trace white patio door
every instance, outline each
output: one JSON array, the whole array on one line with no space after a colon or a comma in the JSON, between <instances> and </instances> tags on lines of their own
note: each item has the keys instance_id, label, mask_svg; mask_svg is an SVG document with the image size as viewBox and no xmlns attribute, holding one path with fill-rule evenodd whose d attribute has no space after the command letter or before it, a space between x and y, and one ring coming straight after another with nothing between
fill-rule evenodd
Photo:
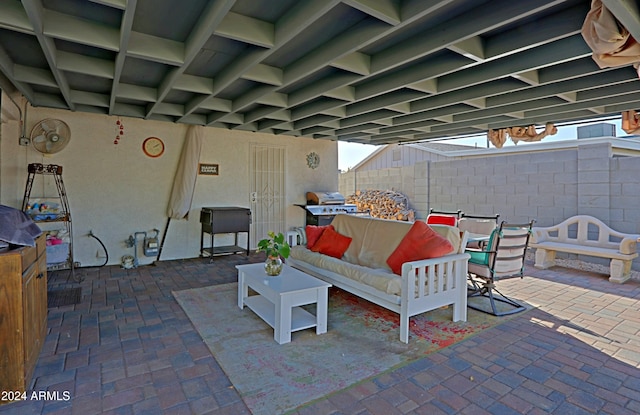
<instances>
[{"instance_id":1,"label":"white patio door","mask_svg":"<svg viewBox=\"0 0 640 415\"><path fill-rule=\"evenodd\" d=\"M253 238L252 246L267 236L268 231L285 232L286 223L285 218L285 147L264 145L253 142L250 146L250 182L252 217L252 230L251 234Z\"/></svg>"}]
</instances>

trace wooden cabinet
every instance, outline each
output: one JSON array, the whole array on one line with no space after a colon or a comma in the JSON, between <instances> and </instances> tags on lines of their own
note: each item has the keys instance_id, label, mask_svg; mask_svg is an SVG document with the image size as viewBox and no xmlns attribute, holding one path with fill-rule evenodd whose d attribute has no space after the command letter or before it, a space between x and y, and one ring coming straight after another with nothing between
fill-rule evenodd
<instances>
[{"instance_id":1,"label":"wooden cabinet","mask_svg":"<svg viewBox=\"0 0 640 415\"><path fill-rule=\"evenodd\" d=\"M47 326L47 284L46 243L44 233L36 240L36 247L24 247L0 253L0 375L0 391L25 391L29 388L35 367L46 336Z\"/></svg>"}]
</instances>

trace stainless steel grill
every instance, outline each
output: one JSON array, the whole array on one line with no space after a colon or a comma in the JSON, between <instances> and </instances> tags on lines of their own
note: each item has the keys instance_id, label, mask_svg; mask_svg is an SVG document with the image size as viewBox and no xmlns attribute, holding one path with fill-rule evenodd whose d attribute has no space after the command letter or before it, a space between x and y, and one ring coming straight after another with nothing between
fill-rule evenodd
<instances>
[{"instance_id":1,"label":"stainless steel grill","mask_svg":"<svg viewBox=\"0 0 640 415\"><path fill-rule=\"evenodd\" d=\"M306 197L307 201L307 205L298 205L306 210L306 224L323 226L329 224L337 214L355 214L359 213L356 204L346 204L345 199L339 192L307 192Z\"/></svg>"}]
</instances>

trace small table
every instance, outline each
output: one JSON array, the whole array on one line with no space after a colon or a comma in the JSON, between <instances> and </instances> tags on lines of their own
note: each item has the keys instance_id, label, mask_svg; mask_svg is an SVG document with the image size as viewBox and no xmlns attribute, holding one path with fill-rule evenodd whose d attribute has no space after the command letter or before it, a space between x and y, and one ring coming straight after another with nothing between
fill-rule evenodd
<instances>
[{"instance_id":1,"label":"small table","mask_svg":"<svg viewBox=\"0 0 640 415\"><path fill-rule=\"evenodd\" d=\"M280 275L275 277L267 276L264 270L264 264L237 265L238 273L238 305L241 310L247 306L274 329L274 338L277 343L282 344L291 342L291 332L316 327L316 334L327 333L327 315L328 289L332 285L291 267L285 264ZM315 316L305 310L299 306L317 303L317 310ZM248 296L249 287L259 295Z\"/></svg>"}]
</instances>

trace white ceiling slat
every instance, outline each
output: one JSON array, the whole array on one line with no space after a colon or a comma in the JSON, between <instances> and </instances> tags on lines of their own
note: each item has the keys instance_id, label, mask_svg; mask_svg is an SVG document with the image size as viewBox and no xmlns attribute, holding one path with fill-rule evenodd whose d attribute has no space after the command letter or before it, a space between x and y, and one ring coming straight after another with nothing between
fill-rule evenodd
<instances>
[{"instance_id":1,"label":"white ceiling slat","mask_svg":"<svg viewBox=\"0 0 640 415\"><path fill-rule=\"evenodd\" d=\"M175 66L179 66L184 63L185 53L185 49L183 43L170 40L138 32L132 31L131 33L127 55L130 56Z\"/></svg>"},{"instance_id":2,"label":"white ceiling slat","mask_svg":"<svg viewBox=\"0 0 640 415\"><path fill-rule=\"evenodd\" d=\"M401 113L405 113L406 114L411 113L410 103L408 102L403 102L395 104L386 106L385 108L396 111Z\"/></svg>"},{"instance_id":3,"label":"white ceiling slat","mask_svg":"<svg viewBox=\"0 0 640 415\"><path fill-rule=\"evenodd\" d=\"M96 4L100 4L123 10L129 5L130 0L88 0Z\"/></svg>"},{"instance_id":4,"label":"white ceiling slat","mask_svg":"<svg viewBox=\"0 0 640 415\"><path fill-rule=\"evenodd\" d=\"M213 82L210 78L206 78L192 75L182 74L177 77L175 82L172 87L173 89L190 92L201 94L210 94L213 89Z\"/></svg>"},{"instance_id":5,"label":"white ceiling slat","mask_svg":"<svg viewBox=\"0 0 640 415\"><path fill-rule=\"evenodd\" d=\"M263 96L257 99L256 103L260 104L278 107L286 108L288 105L288 95L286 94L275 92L271 93Z\"/></svg>"},{"instance_id":6,"label":"white ceiling slat","mask_svg":"<svg viewBox=\"0 0 640 415\"><path fill-rule=\"evenodd\" d=\"M287 110L283 109L283 110L276 111L269 114L269 118L276 120L287 121L291 121L291 114L289 110Z\"/></svg>"},{"instance_id":7,"label":"white ceiling slat","mask_svg":"<svg viewBox=\"0 0 640 415\"><path fill-rule=\"evenodd\" d=\"M567 93L555 94L562 99L568 102L576 102L577 100L577 92L568 92Z\"/></svg>"},{"instance_id":8,"label":"white ceiling slat","mask_svg":"<svg viewBox=\"0 0 640 415\"><path fill-rule=\"evenodd\" d=\"M418 91L408 90L404 90L400 91L396 91L392 94L382 95L375 97L377 98L357 102L347 105L347 115L352 116L368 112L374 111L382 107L387 107L391 105L413 101L423 97L424 95Z\"/></svg>"},{"instance_id":9,"label":"white ceiling slat","mask_svg":"<svg viewBox=\"0 0 640 415\"><path fill-rule=\"evenodd\" d=\"M392 25L396 25L401 22L400 11L397 4L390 0L344 0L345 3L385 22Z\"/></svg>"},{"instance_id":10,"label":"white ceiling slat","mask_svg":"<svg viewBox=\"0 0 640 415\"><path fill-rule=\"evenodd\" d=\"M319 81L315 82L311 85L294 92L289 95L289 106L297 106L313 100L318 97L323 95L340 99L338 96L342 93L349 96L352 91L355 96L355 89L347 87L345 90L340 86L357 80L359 76L349 73L342 73L322 79ZM346 100L351 101L348 97Z\"/></svg>"},{"instance_id":11,"label":"white ceiling slat","mask_svg":"<svg viewBox=\"0 0 640 415\"><path fill-rule=\"evenodd\" d=\"M4 28L10 30L15 30L24 33L33 33L33 27L24 9L19 2L13 2L5 1L0 3L0 28Z\"/></svg>"},{"instance_id":12,"label":"white ceiling slat","mask_svg":"<svg viewBox=\"0 0 640 415\"><path fill-rule=\"evenodd\" d=\"M438 92L437 85L437 78L429 78L431 79L426 79L416 82L407 85L407 87L413 89L427 93L431 94L435 94Z\"/></svg>"},{"instance_id":13,"label":"white ceiling slat","mask_svg":"<svg viewBox=\"0 0 640 415\"><path fill-rule=\"evenodd\" d=\"M201 104L202 108L214 111L218 111L229 112L232 110L232 101L218 98L209 98Z\"/></svg>"},{"instance_id":14,"label":"white ceiling slat","mask_svg":"<svg viewBox=\"0 0 640 415\"><path fill-rule=\"evenodd\" d=\"M263 64L259 64L252 67L242 75L243 79L259 82L266 84L278 86L282 85L283 81L283 73L282 69L275 67Z\"/></svg>"},{"instance_id":15,"label":"white ceiling slat","mask_svg":"<svg viewBox=\"0 0 640 415\"><path fill-rule=\"evenodd\" d=\"M512 76L517 79L527 83L531 85L540 85L539 72L538 70L533 70L531 71L527 71L519 73L514 73Z\"/></svg>"},{"instance_id":16,"label":"white ceiling slat","mask_svg":"<svg viewBox=\"0 0 640 415\"><path fill-rule=\"evenodd\" d=\"M61 13L45 9L44 16L43 34L55 38L113 51L117 51L119 47L119 34L118 30L107 26L98 24Z\"/></svg>"},{"instance_id":17,"label":"white ceiling slat","mask_svg":"<svg viewBox=\"0 0 640 415\"><path fill-rule=\"evenodd\" d=\"M41 106L60 109L66 109L68 106L65 100L61 99L59 95L50 94L46 93L36 92L34 94L34 106Z\"/></svg>"},{"instance_id":18,"label":"white ceiling slat","mask_svg":"<svg viewBox=\"0 0 640 415\"><path fill-rule=\"evenodd\" d=\"M56 81L50 71L44 69L40 69L32 67L27 67L20 65L15 65L14 70L16 74L15 79L20 82L42 86L54 88L58 88Z\"/></svg>"},{"instance_id":19,"label":"white ceiling slat","mask_svg":"<svg viewBox=\"0 0 640 415\"><path fill-rule=\"evenodd\" d=\"M474 36L469 38L468 38L461 41L448 46L448 50L449 49L456 52L468 58L479 62L484 60L486 57L483 39L479 36Z\"/></svg>"},{"instance_id":20,"label":"white ceiling slat","mask_svg":"<svg viewBox=\"0 0 640 415\"><path fill-rule=\"evenodd\" d=\"M275 40L275 28L273 24L258 19L232 12L229 12L221 22L215 32L217 35L262 47L269 48L274 46Z\"/></svg>"},{"instance_id":21,"label":"white ceiling slat","mask_svg":"<svg viewBox=\"0 0 640 415\"><path fill-rule=\"evenodd\" d=\"M306 118L293 122L295 128L299 130L312 127L316 125L325 123L336 119L336 117L318 114L314 116Z\"/></svg>"},{"instance_id":22,"label":"white ceiling slat","mask_svg":"<svg viewBox=\"0 0 640 415\"><path fill-rule=\"evenodd\" d=\"M144 108L137 105L125 104L120 102L116 102L113 109L116 114L121 115L127 117L140 118L144 118L146 112Z\"/></svg>"},{"instance_id":23,"label":"white ceiling slat","mask_svg":"<svg viewBox=\"0 0 640 415\"><path fill-rule=\"evenodd\" d=\"M327 115L326 112L330 112L338 106L339 106L344 102L337 100L331 99L327 99L319 100L297 108L292 109L291 112L292 120L297 120L314 115L320 113ZM336 114L336 116L344 116L344 113L341 114Z\"/></svg>"},{"instance_id":24,"label":"white ceiling slat","mask_svg":"<svg viewBox=\"0 0 640 415\"><path fill-rule=\"evenodd\" d=\"M391 126L395 123L394 122L392 117L388 117L390 118L376 119L374 122L378 124L380 124L384 126Z\"/></svg>"},{"instance_id":25,"label":"white ceiling slat","mask_svg":"<svg viewBox=\"0 0 640 415\"><path fill-rule=\"evenodd\" d=\"M225 115L219 119L220 122L236 124L241 124L244 122L244 118L242 114L236 113L230 113Z\"/></svg>"},{"instance_id":26,"label":"white ceiling slat","mask_svg":"<svg viewBox=\"0 0 640 415\"><path fill-rule=\"evenodd\" d=\"M147 102L155 102L157 99L157 91L155 88L151 88L128 84L121 83L118 88L117 97L126 99L137 100Z\"/></svg>"},{"instance_id":27,"label":"white ceiling slat","mask_svg":"<svg viewBox=\"0 0 640 415\"><path fill-rule=\"evenodd\" d=\"M524 119L525 117L525 113L521 111L522 112L515 112L511 111L509 112L505 112L504 115L509 116L513 118L520 119Z\"/></svg>"},{"instance_id":28,"label":"white ceiling slat","mask_svg":"<svg viewBox=\"0 0 640 415\"><path fill-rule=\"evenodd\" d=\"M334 98L346 101L355 101L355 88L351 86L341 86L343 87L338 87L324 92L323 95L332 98Z\"/></svg>"},{"instance_id":29,"label":"white ceiling slat","mask_svg":"<svg viewBox=\"0 0 640 415\"><path fill-rule=\"evenodd\" d=\"M83 91L71 90L70 93L71 97L75 104L78 104L90 106L96 106L100 107L109 108L109 96L104 94L94 93Z\"/></svg>"},{"instance_id":30,"label":"white ceiling slat","mask_svg":"<svg viewBox=\"0 0 640 415\"><path fill-rule=\"evenodd\" d=\"M371 123L379 124L385 126L393 126L393 121L392 116L398 115L396 111L384 110L385 109L372 112L366 113L347 118L342 118L340 125L343 128L366 124ZM389 118L385 118L386 115Z\"/></svg>"},{"instance_id":31,"label":"white ceiling slat","mask_svg":"<svg viewBox=\"0 0 640 415\"><path fill-rule=\"evenodd\" d=\"M111 61L78 54L61 51L57 51L57 57L56 59L58 68L62 70L109 79L114 79L114 63Z\"/></svg>"},{"instance_id":32,"label":"white ceiling slat","mask_svg":"<svg viewBox=\"0 0 640 415\"><path fill-rule=\"evenodd\" d=\"M333 133L336 129L340 128L340 121L339 119L335 119L333 120L327 121L319 124L319 128L320 126L324 131Z\"/></svg>"},{"instance_id":33,"label":"white ceiling slat","mask_svg":"<svg viewBox=\"0 0 640 415\"><path fill-rule=\"evenodd\" d=\"M353 53L334 60L331 64L331 66L351 72L353 72L362 75L366 75L370 74L370 67L371 61L370 56L363 53L357 52Z\"/></svg>"},{"instance_id":34,"label":"white ceiling slat","mask_svg":"<svg viewBox=\"0 0 640 415\"><path fill-rule=\"evenodd\" d=\"M155 113L163 115L182 116L184 113L184 106L178 104L166 103L157 103L155 106Z\"/></svg>"},{"instance_id":35,"label":"white ceiling slat","mask_svg":"<svg viewBox=\"0 0 640 415\"><path fill-rule=\"evenodd\" d=\"M190 114L186 116L181 117L183 118L182 119L185 124L196 125L206 125L207 121L206 116L202 114Z\"/></svg>"},{"instance_id":36,"label":"white ceiling slat","mask_svg":"<svg viewBox=\"0 0 640 415\"><path fill-rule=\"evenodd\" d=\"M454 121L454 116L451 114L450 114L443 116L439 116L433 117L433 119L444 123L450 123ZM429 132L431 131L431 127L425 127L423 128L428 128L428 131L425 132Z\"/></svg>"},{"instance_id":37,"label":"white ceiling slat","mask_svg":"<svg viewBox=\"0 0 640 415\"><path fill-rule=\"evenodd\" d=\"M339 107L330 108L320 111L322 114L334 116L342 118L346 116L346 107L343 106Z\"/></svg>"},{"instance_id":38,"label":"white ceiling slat","mask_svg":"<svg viewBox=\"0 0 640 415\"><path fill-rule=\"evenodd\" d=\"M483 109L487 107L486 100L485 98L477 98L475 99L470 99L462 101L464 102L464 103L477 108L479 109Z\"/></svg>"}]
</instances>

